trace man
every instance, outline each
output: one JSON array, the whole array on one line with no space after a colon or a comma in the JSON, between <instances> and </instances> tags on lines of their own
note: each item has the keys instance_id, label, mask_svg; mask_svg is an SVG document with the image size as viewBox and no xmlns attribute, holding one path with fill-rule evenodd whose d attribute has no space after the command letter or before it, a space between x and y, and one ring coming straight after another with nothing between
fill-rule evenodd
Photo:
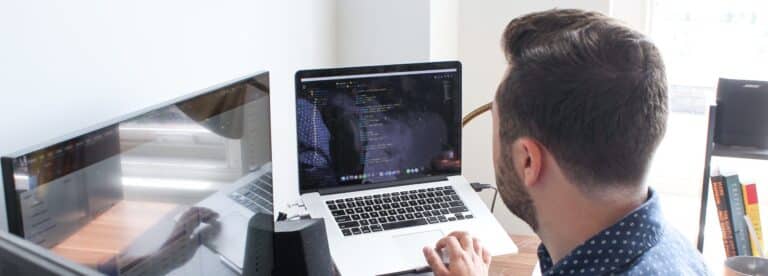
<instances>
[{"instance_id":1,"label":"man","mask_svg":"<svg viewBox=\"0 0 768 276\"><path fill-rule=\"evenodd\" d=\"M553 10L526 15L511 21L504 32L502 43L509 66L493 101L494 141L494 160L499 192L508 208L532 227L542 241L538 251L542 275L605 274L654 275L699 275L708 273L700 255L686 239L662 218L658 195L643 181L653 154L664 134L667 115L667 87L662 59L656 47L644 36L601 14L576 10ZM453 233L439 241L435 249L425 247L424 254L436 275L486 275L491 259L480 243L466 233ZM451 265L444 266L436 250L446 249Z\"/></svg>"}]
</instances>

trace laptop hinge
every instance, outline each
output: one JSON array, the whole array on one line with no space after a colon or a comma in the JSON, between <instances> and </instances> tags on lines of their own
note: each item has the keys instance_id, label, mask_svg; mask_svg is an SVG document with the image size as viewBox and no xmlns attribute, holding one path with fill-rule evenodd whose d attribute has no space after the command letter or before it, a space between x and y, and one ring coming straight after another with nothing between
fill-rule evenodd
<instances>
[{"instance_id":1,"label":"laptop hinge","mask_svg":"<svg viewBox=\"0 0 768 276\"><path fill-rule=\"evenodd\" d=\"M440 176L435 176L423 177L412 179L397 181L373 184L361 184L345 186L323 188L318 190L320 195L324 195L342 193L374 189L398 186L424 183L446 181L448 180L446 175L442 175Z\"/></svg>"}]
</instances>

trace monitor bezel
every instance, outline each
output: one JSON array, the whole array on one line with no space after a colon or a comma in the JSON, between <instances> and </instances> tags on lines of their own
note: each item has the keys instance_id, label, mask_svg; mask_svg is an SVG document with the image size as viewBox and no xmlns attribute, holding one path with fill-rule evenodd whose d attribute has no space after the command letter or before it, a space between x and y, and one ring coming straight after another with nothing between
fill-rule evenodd
<instances>
[{"instance_id":1,"label":"monitor bezel","mask_svg":"<svg viewBox=\"0 0 768 276\"><path fill-rule=\"evenodd\" d=\"M135 119L149 112L167 107L220 89L261 75L265 75L269 78L269 71L265 70L260 70L249 74L196 91L153 105L126 114L70 133L11 153L4 154L0 159L0 170L2 173L3 185L6 209L7 225L9 232L22 238L26 238L23 231L23 223L21 212L20 200L15 188L15 180L13 175L14 167L14 160L19 157L25 155L50 148L88 134L106 129L118 124ZM270 121L270 133L272 127ZM266 88L269 89L269 83Z\"/></svg>"},{"instance_id":2,"label":"monitor bezel","mask_svg":"<svg viewBox=\"0 0 768 276\"><path fill-rule=\"evenodd\" d=\"M295 75L295 100L301 92L302 78L330 77L334 76L389 73L408 71L434 70L445 69L456 69L458 85L459 102L458 119L455 123L458 128L458 146L461 151L462 147L462 133L461 126L462 106L462 64L458 61L439 61L433 62L381 65L352 67L330 68L303 70L297 71ZM304 188L299 175L300 165L297 159L296 165L297 171L297 179L300 194L317 192L321 194L332 194L366 190L397 186L407 185L440 181L445 181L448 177L461 175L462 169L461 164L457 172L438 174L417 178L382 182L378 183L318 188ZM294 146L298 157L298 138ZM458 157L462 158L463 154L460 152Z\"/></svg>"}]
</instances>

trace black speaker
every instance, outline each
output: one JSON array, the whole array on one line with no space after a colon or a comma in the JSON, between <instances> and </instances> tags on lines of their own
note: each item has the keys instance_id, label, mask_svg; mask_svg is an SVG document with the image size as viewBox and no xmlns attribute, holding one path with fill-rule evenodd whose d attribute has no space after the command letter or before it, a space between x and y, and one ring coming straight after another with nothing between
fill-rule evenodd
<instances>
[{"instance_id":1,"label":"black speaker","mask_svg":"<svg viewBox=\"0 0 768 276\"><path fill-rule=\"evenodd\" d=\"M720 78L718 83L717 94L717 109L714 140L719 144L760 148L764 149L768 148L768 114L768 82L761 81L724 79Z\"/></svg>"},{"instance_id":2,"label":"black speaker","mask_svg":"<svg viewBox=\"0 0 768 276\"><path fill-rule=\"evenodd\" d=\"M249 221L246 240L245 255L243 271L243 275L252 276L271 276L274 266L274 218L271 214L256 213Z\"/></svg>"},{"instance_id":3,"label":"black speaker","mask_svg":"<svg viewBox=\"0 0 768 276\"><path fill-rule=\"evenodd\" d=\"M243 275L248 276L274 275L279 276L285 275L294 276L319 276L338 275L330 255L324 223L323 219L306 219L275 222L273 229L269 229L266 216L257 214L250 220L247 240L247 244L243 271ZM269 215L268 218L271 222L273 216Z\"/></svg>"}]
</instances>

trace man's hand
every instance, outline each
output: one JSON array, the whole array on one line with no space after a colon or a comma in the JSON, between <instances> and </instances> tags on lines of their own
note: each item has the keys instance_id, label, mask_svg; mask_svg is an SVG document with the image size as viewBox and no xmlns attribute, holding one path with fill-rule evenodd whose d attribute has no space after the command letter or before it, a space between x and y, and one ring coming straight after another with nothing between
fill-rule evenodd
<instances>
[{"instance_id":1,"label":"man's hand","mask_svg":"<svg viewBox=\"0 0 768 276\"><path fill-rule=\"evenodd\" d=\"M466 276L487 275L491 261L491 255L486 249L482 247L478 239L471 237L468 233L458 231L450 234L438 241L435 250L426 246L423 250L424 256L436 276ZM449 263L448 267L443 263L438 251L443 250L443 248L449 257Z\"/></svg>"}]
</instances>

